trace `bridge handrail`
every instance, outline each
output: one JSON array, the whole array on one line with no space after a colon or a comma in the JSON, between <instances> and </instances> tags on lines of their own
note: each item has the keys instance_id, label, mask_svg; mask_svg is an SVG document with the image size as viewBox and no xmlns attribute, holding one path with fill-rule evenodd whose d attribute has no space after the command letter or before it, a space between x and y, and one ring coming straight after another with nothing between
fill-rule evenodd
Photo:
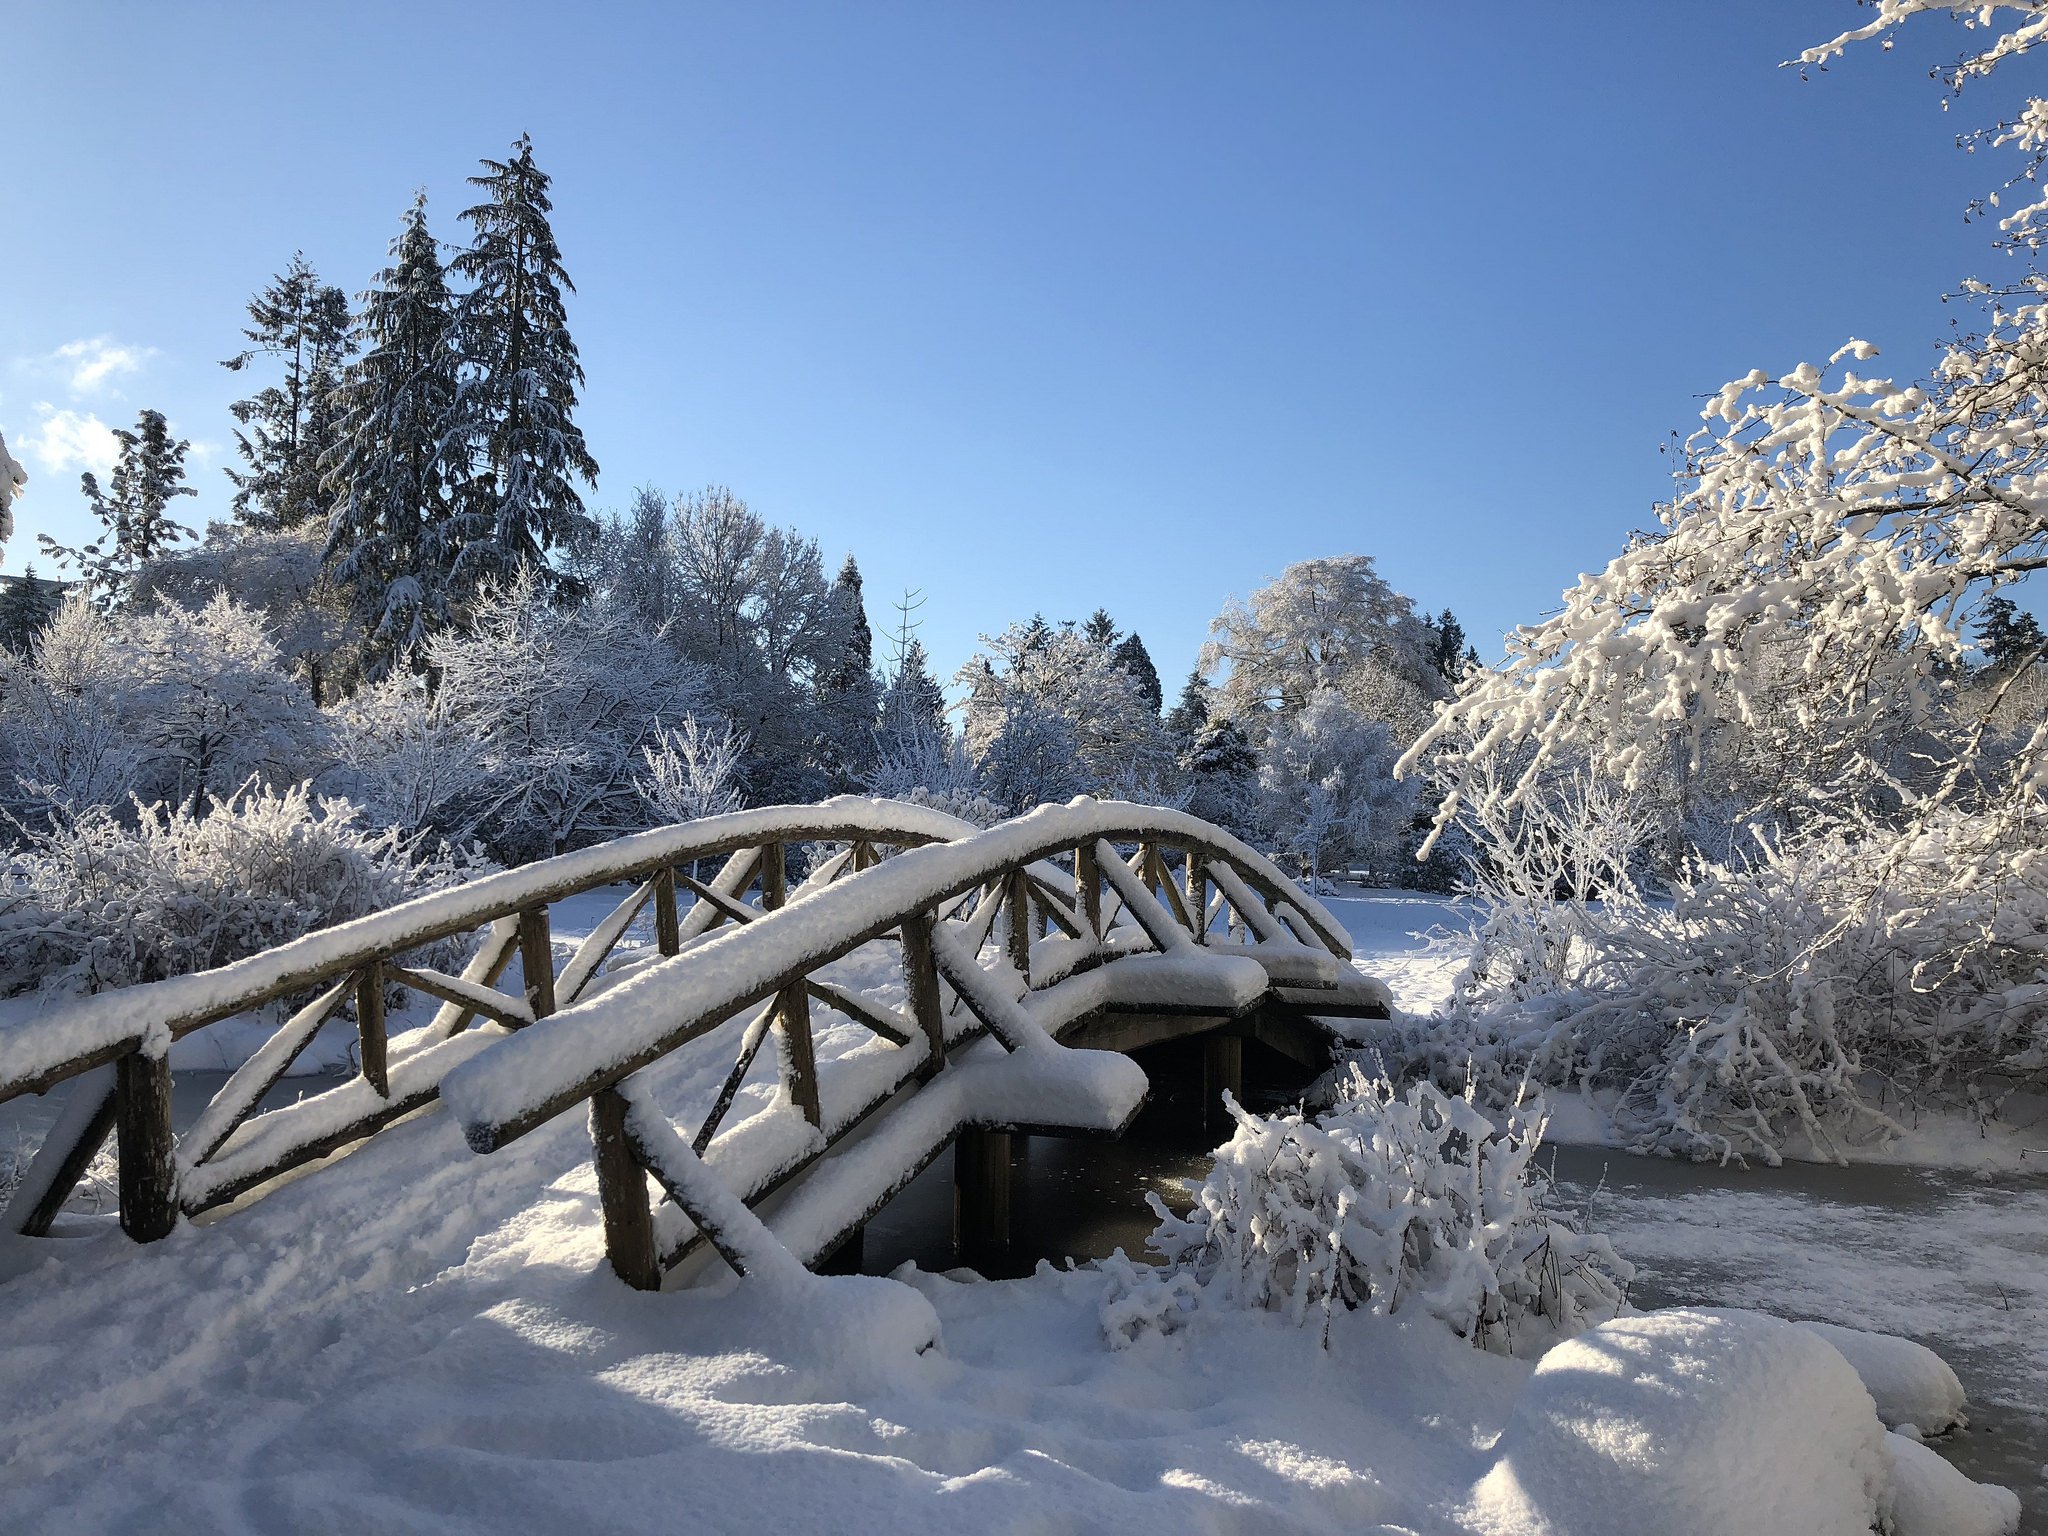
<instances>
[{"instance_id":1,"label":"bridge handrail","mask_svg":"<svg viewBox=\"0 0 2048 1536\"><path fill-rule=\"evenodd\" d=\"M215 969L105 992L0 1029L0 1103L24 1092L37 1092L143 1047L153 1036L170 1039L445 937L470 931L536 906L676 864L773 842L871 840L896 845L962 838L978 831L973 824L931 808L869 797L840 796L815 805L763 807L652 830L494 874L322 930Z\"/></svg>"},{"instance_id":2,"label":"bridge handrail","mask_svg":"<svg viewBox=\"0 0 2048 1536\"><path fill-rule=\"evenodd\" d=\"M739 1010L773 997L811 971L977 887L1058 854L1106 841L1177 845L1230 866L1262 897L1298 917L1311 939L1348 960L1350 939L1334 917L1261 854L1235 837L1190 814L1165 808L1079 797L1063 806L1044 806L966 839L916 848L846 884L821 886L778 910L694 948L686 955L651 964L593 999L564 1008L449 1072L441 1093L476 1151L495 1150L718 1025ZM674 967L688 961L690 984L686 1000L677 1000ZM1102 866L1113 887L1118 884L1109 859Z\"/></svg>"}]
</instances>

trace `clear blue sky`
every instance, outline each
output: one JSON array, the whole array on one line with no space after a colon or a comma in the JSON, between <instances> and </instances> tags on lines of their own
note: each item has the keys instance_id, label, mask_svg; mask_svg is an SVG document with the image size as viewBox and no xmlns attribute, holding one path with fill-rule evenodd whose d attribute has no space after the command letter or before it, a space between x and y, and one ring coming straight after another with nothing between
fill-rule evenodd
<instances>
[{"instance_id":1,"label":"clear blue sky","mask_svg":"<svg viewBox=\"0 0 2048 1536\"><path fill-rule=\"evenodd\" d=\"M1916 374L1948 323L1939 296L1962 277L2006 267L1961 207L2007 168L1951 146L1997 95L1945 115L1926 68L1955 51L1955 29L1933 21L1804 83L1778 61L1865 16L1846 0L1535 4L964 4L125 3L49 0L9 7L0 138L0 426L34 477L4 568L19 571L40 532L85 533L77 460L94 429L154 405L205 451L187 521L225 515L234 353L245 299L298 249L351 293L364 287L417 186L439 234L457 238L475 161L529 130L551 175L588 387L580 420L604 473L591 505L622 506L636 485L729 484L764 514L859 555L878 632L899 589L924 588L924 639L946 673L1009 619L1082 617L1100 604L1143 634L1172 692L1220 606L1301 557L1365 551L1417 602L1461 614L1484 650L1614 553L1670 483L1659 444L1695 423L1699 396L1755 365L1777 372L1860 334Z\"/></svg>"}]
</instances>

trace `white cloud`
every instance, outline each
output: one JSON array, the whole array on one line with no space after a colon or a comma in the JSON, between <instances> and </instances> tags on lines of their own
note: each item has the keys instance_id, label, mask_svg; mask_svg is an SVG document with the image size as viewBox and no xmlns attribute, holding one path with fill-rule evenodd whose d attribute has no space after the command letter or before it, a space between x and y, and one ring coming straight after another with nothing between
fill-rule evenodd
<instances>
[{"instance_id":1,"label":"white cloud","mask_svg":"<svg viewBox=\"0 0 2048 1536\"><path fill-rule=\"evenodd\" d=\"M52 355L53 360L66 375L70 391L76 396L90 396L98 393L114 378L138 372L146 360L155 354L155 348L123 346L106 336L71 341L58 347Z\"/></svg>"},{"instance_id":2,"label":"white cloud","mask_svg":"<svg viewBox=\"0 0 2048 1536\"><path fill-rule=\"evenodd\" d=\"M57 409L45 401L34 406L39 418L37 425L23 435L18 446L48 475L57 476L89 470L104 477L115 463L119 446L110 428L94 414L67 409Z\"/></svg>"}]
</instances>

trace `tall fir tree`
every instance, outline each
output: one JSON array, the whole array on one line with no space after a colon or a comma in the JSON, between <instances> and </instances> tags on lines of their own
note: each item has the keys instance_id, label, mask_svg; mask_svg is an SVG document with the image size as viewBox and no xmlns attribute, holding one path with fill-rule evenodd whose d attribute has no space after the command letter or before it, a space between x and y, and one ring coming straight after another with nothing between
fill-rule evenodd
<instances>
[{"instance_id":1,"label":"tall fir tree","mask_svg":"<svg viewBox=\"0 0 2048 1536\"><path fill-rule=\"evenodd\" d=\"M1436 620L1424 620L1433 634L1431 659L1436 670L1446 684L1455 687L1462 679L1471 661L1476 661L1476 655L1468 644L1466 633L1451 609L1446 608Z\"/></svg>"},{"instance_id":2,"label":"tall fir tree","mask_svg":"<svg viewBox=\"0 0 2048 1536\"><path fill-rule=\"evenodd\" d=\"M340 438L327 464L335 498L328 549L337 580L346 587L364 634L365 665L372 676L382 675L403 656L421 657L421 642L450 619L450 577L456 554L452 516L457 474L447 449L456 424L457 370L454 305L420 194L391 247L391 262L363 297L363 349L337 398L342 409Z\"/></svg>"},{"instance_id":3,"label":"tall fir tree","mask_svg":"<svg viewBox=\"0 0 2048 1536\"><path fill-rule=\"evenodd\" d=\"M856 788L873 767L876 757L876 728L880 711L879 691L873 670L873 635L865 610L862 578L854 556L849 552L828 593L830 634L827 664L819 676L820 737L817 754L821 764L842 789Z\"/></svg>"},{"instance_id":4,"label":"tall fir tree","mask_svg":"<svg viewBox=\"0 0 2048 1536\"><path fill-rule=\"evenodd\" d=\"M1166 727L1178 750L1186 751L1209 723L1209 690L1200 669L1191 670L1176 706L1166 717Z\"/></svg>"},{"instance_id":5,"label":"tall fir tree","mask_svg":"<svg viewBox=\"0 0 2048 1536\"><path fill-rule=\"evenodd\" d=\"M1115 646L1121 637L1121 632L1105 608L1099 607L1082 626L1083 636L1097 646L1107 649Z\"/></svg>"},{"instance_id":6,"label":"tall fir tree","mask_svg":"<svg viewBox=\"0 0 2048 1536\"><path fill-rule=\"evenodd\" d=\"M188 440L173 440L162 412L143 409L134 430L114 430L119 448L108 491L103 493L93 472L83 473L80 486L105 532L99 539L76 549L60 545L43 533L38 542L48 556L77 565L88 590L103 608L125 599L141 567L181 537L192 537L192 530L171 520L167 511L174 498L197 494L183 483Z\"/></svg>"},{"instance_id":7,"label":"tall fir tree","mask_svg":"<svg viewBox=\"0 0 2048 1536\"><path fill-rule=\"evenodd\" d=\"M1163 706L1163 688L1155 666L1139 635L1134 631L1113 647L1111 654L1115 662L1133 679L1150 710L1156 715Z\"/></svg>"},{"instance_id":8,"label":"tall fir tree","mask_svg":"<svg viewBox=\"0 0 2048 1536\"><path fill-rule=\"evenodd\" d=\"M881 703L884 730L899 742L926 735L943 742L951 738L944 691L933 673L921 641L912 634L903 643L895 675L890 682Z\"/></svg>"},{"instance_id":9,"label":"tall fir tree","mask_svg":"<svg viewBox=\"0 0 2048 1536\"><path fill-rule=\"evenodd\" d=\"M574 293L550 224L549 178L534 162L530 137L522 135L509 161L484 160L485 174L468 178L486 197L460 216L474 227L474 241L452 264L452 271L474 284L459 306L458 335L464 368L458 397L458 433L468 469L458 496L462 544L453 566L459 589L529 567L557 599L579 596L582 583L549 564L548 552L592 539L596 530L572 481L594 484L599 469L573 419L584 374L566 323L564 291Z\"/></svg>"},{"instance_id":10,"label":"tall fir tree","mask_svg":"<svg viewBox=\"0 0 2048 1536\"><path fill-rule=\"evenodd\" d=\"M246 468L225 470L237 489L231 504L237 518L255 528L271 532L327 519L331 506L322 468L341 432L336 393L353 346L352 321L344 291L323 283L301 253L295 253L289 266L247 306L253 324L243 330L252 347L225 361L224 367L239 373L263 356L282 366L282 378L229 408L244 429L235 434Z\"/></svg>"},{"instance_id":11,"label":"tall fir tree","mask_svg":"<svg viewBox=\"0 0 2048 1536\"><path fill-rule=\"evenodd\" d=\"M28 563L20 574L11 578L0 578L0 647L25 658L33 651L37 635L62 603L63 586L60 582L43 580L36 575L33 563Z\"/></svg>"}]
</instances>

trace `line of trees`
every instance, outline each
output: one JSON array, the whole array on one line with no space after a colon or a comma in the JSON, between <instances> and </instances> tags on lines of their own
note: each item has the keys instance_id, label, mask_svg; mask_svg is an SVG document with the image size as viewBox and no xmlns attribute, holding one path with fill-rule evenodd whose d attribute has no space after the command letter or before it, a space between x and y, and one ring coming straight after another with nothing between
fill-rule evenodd
<instances>
[{"instance_id":1,"label":"line of trees","mask_svg":"<svg viewBox=\"0 0 2048 1536\"><path fill-rule=\"evenodd\" d=\"M1306 870L1362 865L1401 878L1417 833L1412 797L1388 771L1472 658L1454 616L1424 617L1360 556L1302 563L1226 612L1171 710L1148 647L1101 608L1079 623L1034 619L991 634L954 680L965 702L952 709L907 616L879 660L855 557L829 568L815 539L769 521L720 485L674 497L643 487L622 510L592 514L583 501L599 470L574 419L584 378L566 309L574 288L551 224L550 182L523 136L505 159L483 161L459 248L435 238L422 193L406 211L386 263L354 302L298 254L253 298L230 369L254 387L235 404L232 516L196 536L173 517L187 484L188 446L153 409L122 433L108 485L81 484L102 533L76 548L42 542L81 578L71 606L31 572L0 589L0 642L14 655L0 684L0 798L18 833L135 798L205 818L252 782L273 790L304 781L345 796L366 819L509 861L545 856L696 808L811 799L852 789L922 798L984 821L1083 792L1180 803L1299 858Z\"/></svg>"}]
</instances>

